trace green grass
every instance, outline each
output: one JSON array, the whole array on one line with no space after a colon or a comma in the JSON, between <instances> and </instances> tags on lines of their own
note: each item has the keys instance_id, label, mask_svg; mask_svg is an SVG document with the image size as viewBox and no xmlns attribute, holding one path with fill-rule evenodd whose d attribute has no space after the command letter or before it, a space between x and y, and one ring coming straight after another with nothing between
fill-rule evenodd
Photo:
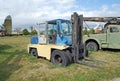
<instances>
[{"instance_id":1,"label":"green grass","mask_svg":"<svg viewBox=\"0 0 120 81\"><path fill-rule=\"evenodd\" d=\"M118 77L120 77L120 50L119 52L103 51L94 52L90 52L90 57L93 58L105 61L108 63L98 63L98 65L103 66L105 67L101 69L89 67L84 65L76 64L74 63L66 67L61 67L53 65L47 60L41 59L37 59L33 57L29 54L27 52L27 44L29 44L29 41L30 37L28 36L18 36L14 37L0 37L0 81L98 81L109 80Z\"/></svg>"}]
</instances>

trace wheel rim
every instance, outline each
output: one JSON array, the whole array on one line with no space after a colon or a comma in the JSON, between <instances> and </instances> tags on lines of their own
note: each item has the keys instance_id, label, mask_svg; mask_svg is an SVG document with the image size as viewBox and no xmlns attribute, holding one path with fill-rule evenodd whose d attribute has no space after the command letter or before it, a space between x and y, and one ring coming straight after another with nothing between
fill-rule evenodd
<instances>
[{"instance_id":1,"label":"wheel rim","mask_svg":"<svg viewBox=\"0 0 120 81\"><path fill-rule=\"evenodd\" d=\"M94 45L90 44L87 46L87 47L89 51L94 51L95 50Z\"/></svg>"},{"instance_id":2,"label":"wheel rim","mask_svg":"<svg viewBox=\"0 0 120 81\"><path fill-rule=\"evenodd\" d=\"M63 60L62 59L60 55L56 55L54 58L54 59L55 64L61 65Z\"/></svg>"},{"instance_id":3,"label":"wheel rim","mask_svg":"<svg viewBox=\"0 0 120 81\"><path fill-rule=\"evenodd\" d=\"M36 51L34 50L32 50L31 53L33 56L36 56Z\"/></svg>"},{"instance_id":4,"label":"wheel rim","mask_svg":"<svg viewBox=\"0 0 120 81\"><path fill-rule=\"evenodd\" d=\"M32 52L32 55L35 56L36 56L35 52Z\"/></svg>"}]
</instances>

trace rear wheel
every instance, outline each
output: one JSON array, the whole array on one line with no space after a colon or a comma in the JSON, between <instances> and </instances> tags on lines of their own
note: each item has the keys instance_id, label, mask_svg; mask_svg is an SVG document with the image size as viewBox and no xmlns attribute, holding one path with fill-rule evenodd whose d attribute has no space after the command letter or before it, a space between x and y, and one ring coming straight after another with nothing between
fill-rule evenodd
<instances>
[{"instance_id":1,"label":"rear wheel","mask_svg":"<svg viewBox=\"0 0 120 81\"><path fill-rule=\"evenodd\" d=\"M69 60L69 63L73 62L72 55L69 51L65 51L65 53Z\"/></svg>"},{"instance_id":2,"label":"rear wheel","mask_svg":"<svg viewBox=\"0 0 120 81\"><path fill-rule=\"evenodd\" d=\"M98 45L94 42L88 42L86 45L86 46L89 52L90 51L98 51Z\"/></svg>"},{"instance_id":3,"label":"rear wheel","mask_svg":"<svg viewBox=\"0 0 120 81\"><path fill-rule=\"evenodd\" d=\"M65 53L64 51L55 50L52 52L51 61L52 63L56 65L65 66L67 66L69 63L69 59Z\"/></svg>"},{"instance_id":4,"label":"rear wheel","mask_svg":"<svg viewBox=\"0 0 120 81\"><path fill-rule=\"evenodd\" d=\"M30 54L35 57L38 58L37 48L36 50L36 48L32 48L30 51Z\"/></svg>"}]
</instances>

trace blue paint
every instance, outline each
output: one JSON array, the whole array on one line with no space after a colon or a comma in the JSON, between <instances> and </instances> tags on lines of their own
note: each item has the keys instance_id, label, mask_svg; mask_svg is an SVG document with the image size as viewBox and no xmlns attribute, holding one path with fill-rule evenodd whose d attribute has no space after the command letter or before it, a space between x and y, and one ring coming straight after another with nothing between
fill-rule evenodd
<instances>
[{"instance_id":1,"label":"blue paint","mask_svg":"<svg viewBox=\"0 0 120 81\"><path fill-rule=\"evenodd\" d=\"M33 44L38 44L38 36L33 36L32 38L31 36L30 43Z\"/></svg>"},{"instance_id":2,"label":"blue paint","mask_svg":"<svg viewBox=\"0 0 120 81\"><path fill-rule=\"evenodd\" d=\"M71 36L65 36L59 37L61 36L57 35L57 43L56 41L57 45L72 45L72 41Z\"/></svg>"}]
</instances>

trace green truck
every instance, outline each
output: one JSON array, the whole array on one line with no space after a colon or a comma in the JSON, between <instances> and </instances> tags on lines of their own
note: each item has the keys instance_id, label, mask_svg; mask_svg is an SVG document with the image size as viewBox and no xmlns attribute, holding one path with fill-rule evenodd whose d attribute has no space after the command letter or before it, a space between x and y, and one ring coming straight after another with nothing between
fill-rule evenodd
<instances>
[{"instance_id":1,"label":"green truck","mask_svg":"<svg viewBox=\"0 0 120 81\"><path fill-rule=\"evenodd\" d=\"M103 48L118 49L120 49L120 20L117 18L97 18L93 17L95 18L84 18L85 21L92 21L103 22L107 22L104 27L104 28L101 33L97 34L93 34L85 35L83 36L83 40L88 50L92 51L96 51Z\"/></svg>"}]
</instances>

